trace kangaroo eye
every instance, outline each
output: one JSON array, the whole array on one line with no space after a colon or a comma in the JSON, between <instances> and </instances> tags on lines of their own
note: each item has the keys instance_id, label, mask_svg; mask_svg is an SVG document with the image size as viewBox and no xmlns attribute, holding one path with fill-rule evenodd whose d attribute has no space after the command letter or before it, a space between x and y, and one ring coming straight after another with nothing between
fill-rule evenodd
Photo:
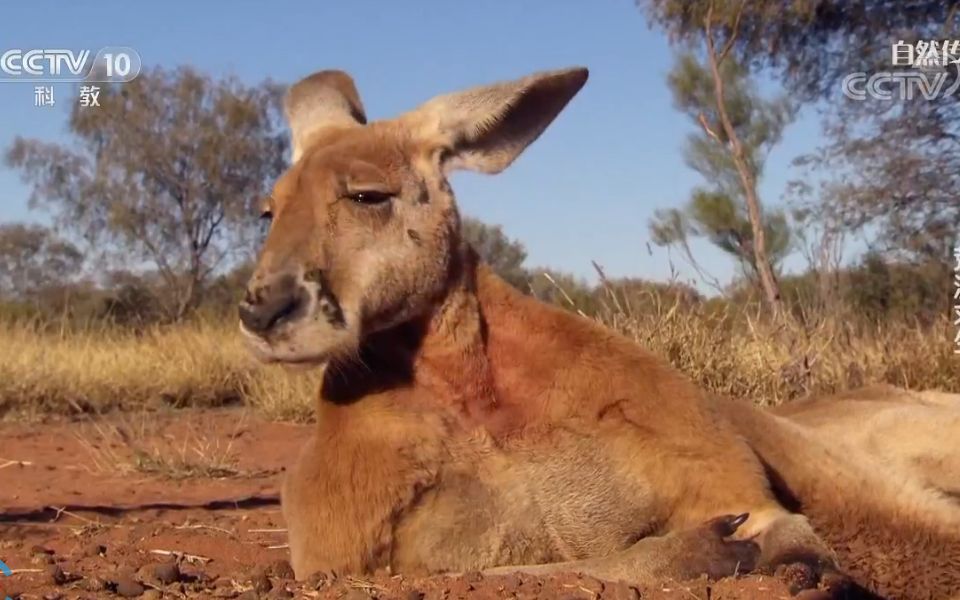
<instances>
[{"instance_id":1,"label":"kangaroo eye","mask_svg":"<svg viewBox=\"0 0 960 600\"><path fill-rule=\"evenodd\" d=\"M262 221L272 221L273 215L272 211L268 209L264 209L261 213L259 217Z\"/></svg>"},{"instance_id":2,"label":"kangaroo eye","mask_svg":"<svg viewBox=\"0 0 960 600\"><path fill-rule=\"evenodd\" d=\"M364 191L348 194L347 197L353 201L359 204L373 205L383 203L391 199L393 195L389 193L377 191Z\"/></svg>"}]
</instances>

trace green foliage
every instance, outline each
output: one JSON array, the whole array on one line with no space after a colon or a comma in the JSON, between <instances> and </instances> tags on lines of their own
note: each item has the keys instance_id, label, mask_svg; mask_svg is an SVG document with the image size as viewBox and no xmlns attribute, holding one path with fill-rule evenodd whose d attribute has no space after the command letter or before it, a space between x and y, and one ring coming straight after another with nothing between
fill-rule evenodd
<instances>
[{"instance_id":1,"label":"green foliage","mask_svg":"<svg viewBox=\"0 0 960 600\"><path fill-rule=\"evenodd\" d=\"M661 246L680 245L687 249L686 241L689 236L704 237L737 261L745 274L754 275L757 269L753 247L753 232L750 221L742 204L735 203L731 198L722 192L697 189L684 209L661 209L656 211L649 225L653 243ZM792 228L786 216L780 209L764 212L764 232L766 237L768 256L775 270L792 249Z\"/></svg>"},{"instance_id":2,"label":"green foliage","mask_svg":"<svg viewBox=\"0 0 960 600\"><path fill-rule=\"evenodd\" d=\"M679 55L667 79L674 99L674 106L696 123L700 131L688 137L685 152L687 164L720 190L738 200L742 199L744 192L727 145L730 141L721 123L712 75L694 54L687 52ZM745 151L745 158L751 172L758 178L762 175L764 160L770 149L782 140L783 129L795 118L797 106L784 95L769 99L762 97L749 77L749 73L737 61L726 59L719 67L724 87L724 102L727 115Z\"/></svg>"},{"instance_id":3,"label":"green foliage","mask_svg":"<svg viewBox=\"0 0 960 600\"><path fill-rule=\"evenodd\" d=\"M75 277L83 261L83 255L73 244L60 238L50 230L42 226L19 223L0 223L0 296L9 300L24 300L36 294L39 290L66 283Z\"/></svg>"},{"instance_id":4,"label":"green foliage","mask_svg":"<svg viewBox=\"0 0 960 600\"><path fill-rule=\"evenodd\" d=\"M527 254L523 244L519 241L511 239L504 233L500 225L491 225L474 218L466 217L462 220L462 234L464 238L478 254L484 262L491 266L494 271L513 286L525 291L529 280L529 275L523 266Z\"/></svg>"},{"instance_id":5,"label":"green foliage","mask_svg":"<svg viewBox=\"0 0 960 600\"><path fill-rule=\"evenodd\" d=\"M705 21L709 14L718 47L729 47L728 59L748 68L750 72L778 76L792 99L830 103L825 125L826 143L816 153L798 159L809 170L809 181L794 183L798 199L814 208L821 218L847 231L870 231L876 246L893 255L921 262L940 259L960 240L960 179L949 174L960 172L960 106L955 95L941 94L932 100L915 93L912 99L849 101L840 94L842 78L853 73L871 74L890 69L891 43L956 39L960 23L958 4L939 0L895 2L883 0L641 0L649 19L682 44L702 46ZM945 88L953 84L958 73L952 68L946 70Z\"/></svg>"},{"instance_id":6,"label":"green foliage","mask_svg":"<svg viewBox=\"0 0 960 600\"><path fill-rule=\"evenodd\" d=\"M900 322L929 324L950 314L952 273L949 265L944 261L930 261L918 264L889 262L877 253L868 253L861 262L859 268L850 272L846 292L846 301L857 309L863 319L873 323Z\"/></svg>"},{"instance_id":7,"label":"green foliage","mask_svg":"<svg viewBox=\"0 0 960 600\"><path fill-rule=\"evenodd\" d=\"M729 148L730 140L721 122L712 75L692 53L682 53L668 76L668 83L673 93L675 106L689 117L698 127L698 132L689 135L685 147L685 157L688 165L703 176L709 186L694 189L684 209L658 210L648 225L654 243L661 246L680 246L693 262L687 239L692 236L705 238L729 255L756 281L759 267L755 250L753 229L747 210L747 189ZM784 97L765 99L757 91L740 64L728 58L719 67L723 82L726 113L743 149L744 161L754 182L761 176L765 158L770 149L781 140L783 130L795 115L796 106ZM781 210L769 210L762 213L762 225L766 243L766 258L774 270L792 248L792 236L789 222Z\"/></svg>"},{"instance_id":8,"label":"green foliage","mask_svg":"<svg viewBox=\"0 0 960 600\"><path fill-rule=\"evenodd\" d=\"M599 304L595 289L582 279L570 274L554 269L543 267L530 269L528 292L533 296L545 302L557 305L576 312L582 312L586 314L593 314L599 309Z\"/></svg>"}]
</instances>

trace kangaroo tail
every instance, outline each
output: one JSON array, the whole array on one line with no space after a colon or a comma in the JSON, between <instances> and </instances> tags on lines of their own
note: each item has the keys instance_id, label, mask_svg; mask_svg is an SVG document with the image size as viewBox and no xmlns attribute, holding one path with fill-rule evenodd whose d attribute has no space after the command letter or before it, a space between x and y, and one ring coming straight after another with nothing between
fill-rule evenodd
<instances>
[{"instance_id":1,"label":"kangaroo tail","mask_svg":"<svg viewBox=\"0 0 960 600\"><path fill-rule=\"evenodd\" d=\"M815 530L836 553L841 568L860 585L883 597L911 599L960 598L960 509L943 495L900 473L884 471L884 465L868 456L843 451L842 440L835 444L792 422L742 403L721 400L731 423L747 441L767 468L773 486L784 502L807 516Z\"/></svg>"}]
</instances>

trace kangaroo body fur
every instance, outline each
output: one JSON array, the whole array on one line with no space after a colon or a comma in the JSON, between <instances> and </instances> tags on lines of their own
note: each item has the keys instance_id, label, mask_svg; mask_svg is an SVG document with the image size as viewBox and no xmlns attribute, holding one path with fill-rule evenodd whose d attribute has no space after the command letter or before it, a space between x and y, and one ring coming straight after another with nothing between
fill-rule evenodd
<instances>
[{"instance_id":1,"label":"kangaroo body fur","mask_svg":"<svg viewBox=\"0 0 960 600\"><path fill-rule=\"evenodd\" d=\"M873 591L906 597L946 597L956 589L956 514L921 485L897 485L848 462L801 425L750 407L710 398L673 369L624 338L592 322L520 294L482 265L460 237L459 217L446 174L460 167L493 174L504 169L541 133L586 81L586 69L567 69L438 97L402 117L368 124L352 79L340 71L320 71L290 89L284 105L293 134L293 165L277 183L264 208L273 221L240 310L241 328L255 354L267 362L326 365L314 434L285 479L282 498L294 570L301 579L314 571L363 572L385 567L402 572L440 572L504 568L537 572L579 570L607 579L648 580L723 575L800 560L816 571L845 567ZM865 540L896 556L876 563L851 540ZM914 588L903 583L919 571L938 569ZM917 535L900 537L906 527L916 527ZM864 484L877 484L866 499ZM930 564L931 551L945 557Z\"/></svg>"}]
</instances>

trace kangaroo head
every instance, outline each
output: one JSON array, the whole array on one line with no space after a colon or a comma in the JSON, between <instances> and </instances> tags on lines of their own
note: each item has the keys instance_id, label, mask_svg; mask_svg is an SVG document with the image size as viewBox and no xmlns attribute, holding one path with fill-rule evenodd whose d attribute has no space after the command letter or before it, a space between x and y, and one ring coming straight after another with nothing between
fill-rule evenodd
<instances>
[{"instance_id":1,"label":"kangaroo head","mask_svg":"<svg viewBox=\"0 0 960 600\"><path fill-rule=\"evenodd\" d=\"M239 311L242 330L256 356L266 361L319 363L356 352L365 336L424 315L443 297L463 256L458 212L446 176L452 169L464 168L486 173L502 172L543 131L586 82L587 69L577 68L534 74L524 78L440 96L397 118L368 123L352 78L340 71L320 71L291 86L283 104L292 134L292 166L280 177L263 209L272 222Z\"/></svg>"}]
</instances>

